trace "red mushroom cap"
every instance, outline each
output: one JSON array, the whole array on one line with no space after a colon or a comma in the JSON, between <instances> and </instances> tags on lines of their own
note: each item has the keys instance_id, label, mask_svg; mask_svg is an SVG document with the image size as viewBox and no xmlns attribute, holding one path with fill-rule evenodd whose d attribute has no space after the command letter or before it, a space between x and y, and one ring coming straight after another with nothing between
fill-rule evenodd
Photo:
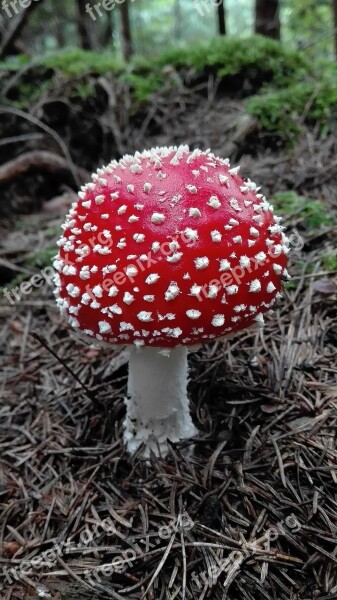
<instances>
[{"instance_id":1,"label":"red mushroom cap","mask_svg":"<svg viewBox=\"0 0 337 600\"><path fill-rule=\"evenodd\" d=\"M238 173L240 167L230 168L229 161L215 157L210 151L190 150L186 146L147 150L111 163L92 176L92 182L84 186L66 219L63 237L58 241L59 251L54 263L56 270L57 302L74 328L97 340L114 344L130 344L167 347L196 344L214 338L225 336L256 323L263 324L263 313L269 310L279 295L283 279L287 278L288 241L271 206L253 182L243 179Z\"/></svg>"}]
</instances>

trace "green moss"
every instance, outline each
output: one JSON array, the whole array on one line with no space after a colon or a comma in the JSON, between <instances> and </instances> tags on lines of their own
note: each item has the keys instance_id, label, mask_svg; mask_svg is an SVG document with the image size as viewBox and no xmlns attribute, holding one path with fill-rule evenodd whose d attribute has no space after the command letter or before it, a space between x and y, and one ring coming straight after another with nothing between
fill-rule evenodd
<instances>
[{"instance_id":1,"label":"green moss","mask_svg":"<svg viewBox=\"0 0 337 600\"><path fill-rule=\"evenodd\" d=\"M34 59L32 66L39 65L47 69L58 71L69 77L79 77L91 74L115 73L130 82L134 90L135 96L138 100L146 100L149 95L161 87L167 80L167 76L163 71L163 67L170 65L178 71L185 69L192 70L196 74L210 71L222 78L233 76L248 76L260 78L262 84L265 78L277 85L283 85L304 73L310 71L310 66L301 53L289 50L276 41L259 36L255 36L243 39L225 38L215 38L209 42L190 45L185 48L174 47L164 50L159 56L151 58L135 57L128 66L109 52L99 52L74 49L52 53L38 61ZM22 67L19 62L10 63L6 61L0 65L3 70L9 67L13 69Z\"/></svg>"},{"instance_id":2,"label":"green moss","mask_svg":"<svg viewBox=\"0 0 337 600\"><path fill-rule=\"evenodd\" d=\"M191 45L187 48L172 48L164 50L157 58L136 58L131 64L131 72L128 77L132 79L139 97L144 98L158 88L168 79L162 68L169 64L178 71L184 69L192 70L196 74L208 71L221 78L226 78L236 76L243 76L261 81L261 86L265 78L276 86L284 86L312 71L311 66L300 52L289 50L276 41L259 36L255 36L247 38L239 39L218 37L207 43ZM150 83L146 84L144 80L150 77Z\"/></svg>"},{"instance_id":3,"label":"green moss","mask_svg":"<svg viewBox=\"0 0 337 600\"><path fill-rule=\"evenodd\" d=\"M7 59L3 61L0 61L0 72L3 71L9 72L8 71L14 72L17 71L21 69L25 66L30 63L31 59L28 55L22 54L15 56Z\"/></svg>"},{"instance_id":4,"label":"green moss","mask_svg":"<svg viewBox=\"0 0 337 600\"><path fill-rule=\"evenodd\" d=\"M321 200L312 200L298 195L293 190L288 192L277 192L272 198L272 202L277 210L278 213L285 216L296 212L297 215L304 218L306 227L309 230L314 230L327 225L331 222L331 220L325 206Z\"/></svg>"},{"instance_id":5,"label":"green moss","mask_svg":"<svg viewBox=\"0 0 337 600\"><path fill-rule=\"evenodd\" d=\"M26 82L19 85L17 89L17 96L15 100L11 104L19 108L24 108L28 105L32 104L41 98L41 95L51 90L53 85L51 80L47 80L43 81L40 81L37 86L37 82L30 83Z\"/></svg>"},{"instance_id":6,"label":"green moss","mask_svg":"<svg viewBox=\"0 0 337 600\"><path fill-rule=\"evenodd\" d=\"M129 73L122 76L123 80L129 83L133 90L133 94L136 100L140 102L146 101L151 95L153 93L160 89L164 83L164 77L159 73L149 73L146 77L139 75L135 73Z\"/></svg>"},{"instance_id":7,"label":"green moss","mask_svg":"<svg viewBox=\"0 0 337 600\"><path fill-rule=\"evenodd\" d=\"M322 134L337 114L337 88L335 82L328 75L322 79L292 84L285 89L273 90L261 95L257 95L248 99L246 104L248 113L257 117L263 129L277 133L284 141L293 141L301 131L301 124L313 122L320 124Z\"/></svg>"},{"instance_id":8,"label":"green moss","mask_svg":"<svg viewBox=\"0 0 337 600\"><path fill-rule=\"evenodd\" d=\"M328 271L337 271L337 250L332 251L328 253L330 254L322 255L322 264L324 268Z\"/></svg>"},{"instance_id":9,"label":"green moss","mask_svg":"<svg viewBox=\"0 0 337 600\"><path fill-rule=\"evenodd\" d=\"M274 81L280 80L283 84L285 79L291 77L296 73L310 71L310 65L300 52L289 50L276 41L260 36L243 38L217 37L207 43L194 45L187 48L175 48L164 51L154 62L161 66L169 63L176 68L189 67L201 72L208 67L215 67L218 76L226 76L239 74L249 67L264 73L270 72Z\"/></svg>"},{"instance_id":10,"label":"green moss","mask_svg":"<svg viewBox=\"0 0 337 600\"><path fill-rule=\"evenodd\" d=\"M57 250L55 244L51 247L47 247L39 251L32 253L29 257L25 263L25 266L35 269L35 268L40 269L50 265L54 256L55 256Z\"/></svg>"},{"instance_id":11,"label":"green moss","mask_svg":"<svg viewBox=\"0 0 337 600\"><path fill-rule=\"evenodd\" d=\"M117 73L121 71L123 67L123 62L116 58L109 52L103 52L89 51L78 49L73 49L60 52L56 52L45 57L41 60L40 64L47 68L59 71L68 76L74 77L81 76L90 73L102 74L110 72Z\"/></svg>"}]
</instances>

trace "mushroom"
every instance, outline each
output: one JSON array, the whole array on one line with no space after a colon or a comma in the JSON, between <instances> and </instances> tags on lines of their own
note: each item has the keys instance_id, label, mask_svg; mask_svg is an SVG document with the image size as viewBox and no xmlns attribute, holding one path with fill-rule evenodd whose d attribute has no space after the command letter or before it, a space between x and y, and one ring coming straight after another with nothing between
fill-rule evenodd
<instances>
[{"instance_id":1,"label":"mushroom","mask_svg":"<svg viewBox=\"0 0 337 600\"><path fill-rule=\"evenodd\" d=\"M86 336L93 342L115 346L128 345L130 349L129 374L124 439L131 454L144 442L144 455L148 457L150 450L164 454L168 448L168 439L174 442L194 436L197 432L190 415L187 392L188 369L187 356L189 349L217 338L225 338L247 327L263 325L263 317L281 296L282 281L288 278L287 267L288 241L271 206L253 182L239 176L239 167L230 168L229 160L219 158L209 151L189 150L188 146L156 148L126 156L98 170L81 190L66 219L55 262L57 304L73 328Z\"/></svg>"}]
</instances>

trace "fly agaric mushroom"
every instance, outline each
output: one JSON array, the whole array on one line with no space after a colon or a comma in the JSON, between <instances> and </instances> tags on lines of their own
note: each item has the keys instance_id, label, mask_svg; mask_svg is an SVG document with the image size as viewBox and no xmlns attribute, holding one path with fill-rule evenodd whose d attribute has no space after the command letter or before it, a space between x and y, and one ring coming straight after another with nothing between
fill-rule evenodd
<instances>
[{"instance_id":1,"label":"fly agaric mushroom","mask_svg":"<svg viewBox=\"0 0 337 600\"><path fill-rule=\"evenodd\" d=\"M241 179L239 167L231 168L228 159L218 158L209 151L189 150L188 146L156 148L124 157L99 170L81 190L66 219L55 262L57 303L73 327L97 343L130 346L128 393L124 439L131 453L145 442L144 456L159 448L165 454L168 439L174 442L195 435L196 431L189 412L187 392L187 353L189 348L214 339L226 337L252 325L262 326L264 313L269 311L280 295L283 280L288 278L287 265L288 241L271 206L252 181Z\"/></svg>"}]
</instances>

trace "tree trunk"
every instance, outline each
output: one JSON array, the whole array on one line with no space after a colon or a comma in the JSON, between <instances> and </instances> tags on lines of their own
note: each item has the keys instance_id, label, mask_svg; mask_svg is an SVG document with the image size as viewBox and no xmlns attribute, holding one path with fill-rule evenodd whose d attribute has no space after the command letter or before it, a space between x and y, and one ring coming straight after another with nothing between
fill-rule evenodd
<instances>
[{"instance_id":1,"label":"tree trunk","mask_svg":"<svg viewBox=\"0 0 337 600\"><path fill-rule=\"evenodd\" d=\"M225 35L226 33L226 28L225 11L224 0L221 0L217 5L217 11L218 27L218 31L220 35Z\"/></svg>"},{"instance_id":2,"label":"tree trunk","mask_svg":"<svg viewBox=\"0 0 337 600\"><path fill-rule=\"evenodd\" d=\"M19 13L15 19L12 27L9 27L8 33L5 34L0 46L0 59L4 58L15 44L16 44L20 35L24 28L27 24L30 16L34 10L39 6L43 0L40 0L40 3L34 2L29 6L25 9L21 9ZM14 17L15 11L9 5L8 9L12 13L8 15L10 20Z\"/></svg>"},{"instance_id":3,"label":"tree trunk","mask_svg":"<svg viewBox=\"0 0 337 600\"><path fill-rule=\"evenodd\" d=\"M337 0L332 0L332 5L334 24L334 31L335 49L335 57L337 61Z\"/></svg>"},{"instance_id":4,"label":"tree trunk","mask_svg":"<svg viewBox=\"0 0 337 600\"><path fill-rule=\"evenodd\" d=\"M107 21L103 36L103 46L104 48L110 45L114 45L114 31L113 12L111 11L107 12L106 19L107 17Z\"/></svg>"},{"instance_id":5,"label":"tree trunk","mask_svg":"<svg viewBox=\"0 0 337 600\"><path fill-rule=\"evenodd\" d=\"M258 34L275 39L280 39L280 29L279 6L279 0L256 0L255 9L255 33Z\"/></svg>"},{"instance_id":6,"label":"tree trunk","mask_svg":"<svg viewBox=\"0 0 337 600\"><path fill-rule=\"evenodd\" d=\"M87 12L86 10L87 0L76 0L77 10L77 15L78 33L82 49L87 50L92 49L92 46L87 24L88 23L87 18Z\"/></svg>"},{"instance_id":7,"label":"tree trunk","mask_svg":"<svg viewBox=\"0 0 337 600\"><path fill-rule=\"evenodd\" d=\"M121 37L123 56L127 62L133 53L131 31L129 13L129 6L127 0L125 0L120 6L121 30Z\"/></svg>"},{"instance_id":8,"label":"tree trunk","mask_svg":"<svg viewBox=\"0 0 337 600\"><path fill-rule=\"evenodd\" d=\"M181 9L180 0L175 0L174 5L174 39L179 40L181 39L182 35L182 28L181 30L182 20Z\"/></svg>"}]
</instances>

